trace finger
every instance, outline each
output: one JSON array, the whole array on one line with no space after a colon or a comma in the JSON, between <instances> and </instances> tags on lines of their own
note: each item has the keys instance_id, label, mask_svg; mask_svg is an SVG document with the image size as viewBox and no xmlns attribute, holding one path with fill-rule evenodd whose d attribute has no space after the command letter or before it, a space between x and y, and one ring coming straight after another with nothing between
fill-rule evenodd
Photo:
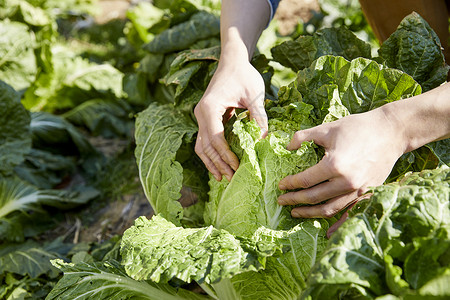
<instances>
[{"instance_id":1,"label":"finger","mask_svg":"<svg viewBox=\"0 0 450 300\"><path fill-rule=\"evenodd\" d=\"M326 164L322 159L320 162L313 166L299 173L293 175L289 175L282 179L279 183L279 190L290 190L302 188L309 188L324 181L331 179L331 175L328 168L327 169Z\"/></svg>"},{"instance_id":2,"label":"finger","mask_svg":"<svg viewBox=\"0 0 450 300\"><path fill-rule=\"evenodd\" d=\"M369 194L365 194L359 197L352 203L351 203L347 206L347 210L341 217L341 218L330 227L327 232L327 238L330 238L333 233L347 220L349 215L348 212L360 201L364 199L368 199L370 198L372 194L370 192Z\"/></svg>"},{"instance_id":3,"label":"finger","mask_svg":"<svg viewBox=\"0 0 450 300\"><path fill-rule=\"evenodd\" d=\"M354 191L354 188L350 185L342 178L336 178L322 183L309 188L304 189L299 191L287 193L279 196L278 199L278 203L281 205L309 204L317 204L323 201Z\"/></svg>"},{"instance_id":4,"label":"finger","mask_svg":"<svg viewBox=\"0 0 450 300\"><path fill-rule=\"evenodd\" d=\"M345 212L338 221L333 224L327 231L327 238L329 239L334 232L348 219L348 212Z\"/></svg>"},{"instance_id":5,"label":"finger","mask_svg":"<svg viewBox=\"0 0 450 300\"><path fill-rule=\"evenodd\" d=\"M225 175L230 182L234 172L233 171L227 163L223 160L221 156L216 150L206 136L203 139L203 148L204 152L206 155L220 172L221 174Z\"/></svg>"},{"instance_id":6,"label":"finger","mask_svg":"<svg viewBox=\"0 0 450 300\"><path fill-rule=\"evenodd\" d=\"M232 168L235 172L239 166L239 161L237 157L230 149L222 131L221 133L211 136L211 144L214 149L214 152L220 157L220 161L224 161L228 168L225 169L230 169ZM232 170L231 172L231 176L232 176L234 172ZM214 157L210 156L211 160ZM213 161L215 161L214 158Z\"/></svg>"},{"instance_id":7,"label":"finger","mask_svg":"<svg viewBox=\"0 0 450 300\"><path fill-rule=\"evenodd\" d=\"M321 141L322 139L323 133L322 131L324 126L323 125L321 126L315 127L308 129L302 130L295 132L295 133L290 142L287 146L287 149L291 151L300 148L302 143L306 141L310 141L314 140L315 143L319 145L323 145Z\"/></svg>"},{"instance_id":8,"label":"finger","mask_svg":"<svg viewBox=\"0 0 450 300\"><path fill-rule=\"evenodd\" d=\"M357 197L357 192L352 192L347 194L333 198L323 204L310 206L303 206L294 208L291 212L292 217L297 218L331 218L339 212L355 201Z\"/></svg>"},{"instance_id":9,"label":"finger","mask_svg":"<svg viewBox=\"0 0 450 300\"><path fill-rule=\"evenodd\" d=\"M205 165L209 172L214 176L217 181L221 181L222 176L220 172L216 167L214 164L204 152L203 149L202 140L200 134L200 130L199 132L199 136L198 134L197 139L195 147L195 151Z\"/></svg>"},{"instance_id":10,"label":"finger","mask_svg":"<svg viewBox=\"0 0 450 300\"><path fill-rule=\"evenodd\" d=\"M264 106L264 93L261 93L258 97L253 100L249 106L248 109L250 113L250 118L255 120L261 129L261 138L263 138L267 136L268 130L268 119Z\"/></svg>"},{"instance_id":11,"label":"finger","mask_svg":"<svg viewBox=\"0 0 450 300\"><path fill-rule=\"evenodd\" d=\"M224 135L223 115L227 111L223 111L215 114L217 116L212 116L204 119L201 126L207 130L208 134L208 140L204 140L203 145L206 152L207 148L207 142L211 142L211 144L215 151L209 150L211 156L208 155L212 161L216 164L216 168L217 167L221 170L220 166L216 162L224 161L229 167L223 169L230 169L230 166L235 172L239 165L239 161L237 157L230 149ZM216 152L220 156L220 161L216 156ZM234 174L231 170L231 176ZM216 117L220 114L220 118Z\"/></svg>"}]
</instances>

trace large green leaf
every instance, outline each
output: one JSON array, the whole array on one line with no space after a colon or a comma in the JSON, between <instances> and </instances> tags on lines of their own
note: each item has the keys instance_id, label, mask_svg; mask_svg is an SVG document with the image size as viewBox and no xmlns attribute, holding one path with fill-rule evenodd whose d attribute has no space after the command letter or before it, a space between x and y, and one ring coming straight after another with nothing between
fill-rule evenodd
<instances>
[{"instance_id":1,"label":"large green leaf","mask_svg":"<svg viewBox=\"0 0 450 300\"><path fill-rule=\"evenodd\" d=\"M62 115L65 119L78 126L86 126L94 136L101 135L107 138L126 136L129 135L132 127L131 119L128 115L131 111L131 109L125 101L111 100L97 99L93 99L82 103L71 110Z\"/></svg>"},{"instance_id":2,"label":"large green leaf","mask_svg":"<svg viewBox=\"0 0 450 300\"><path fill-rule=\"evenodd\" d=\"M220 29L219 26L219 18L213 14L201 11L192 16L189 20L173 27L156 36L152 41L144 46L144 49L153 53L166 53L185 49L194 43L199 40L208 38L219 34Z\"/></svg>"},{"instance_id":3,"label":"large green leaf","mask_svg":"<svg viewBox=\"0 0 450 300\"><path fill-rule=\"evenodd\" d=\"M35 79L37 72L37 66L34 52L35 44L35 39L33 35L25 24L17 22L12 22L7 19L0 21L0 79L12 86L17 90L25 90Z\"/></svg>"},{"instance_id":4,"label":"large green leaf","mask_svg":"<svg viewBox=\"0 0 450 300\"><path fill-rule=\"evenodd\" d=\"M182 208L178 200L181 196L180 191L182 187L183 177L183 169L180 163L176 159L177 152L185 139L189 139L196 133L197 128L193 121L188 118L174 109L173 105L160 105L152 104L145 110L138 115L136 122L136 148L135 155L139 170L140 181L144 189L145 194L155 212L160 214L168 220L178 225L182 216Z\"/></svg>"},{"instance_id":5,"label":"large green leaf","mask_svg":"<svg viewBox=\"0 0 450 300\"><path fill-rule=\"evenodd\" d=\"M167 284L156 284L144 281L137 281L129 277L125 272L122 266L117 261L100 262L89 264L83 262L76 264L70 263L66 263L61 260L53 260L52 263L64 273L64 275L47 297L48 300L55 299L105 299L119 300L130 299L142 299L157 300L164 299L171 300L190 299L194 300L209 299L205 297L183 289L177 289Z\"/></svg>"},{"instance_id":6,"label":"large green leaf","mask_svg":"<svg viewBox=\"0 0 450 300\"><path fill-rule=\"evenodd\" d=\"M342 56L350 61L358 57L371 58L371 48L369 44L361 40L357 37L349 30L344 27L338 28L326 28L318 31L311 36L301 36L295 40L285 42L271 49L274 60L285 66L290 68L296 72L310 66L313 61L318 58L325 55L331 55Z\"/></svg>"},{"instance_id":7,"label":"large green leaf","mask_svg":"<svg viewBox=\"0 0 450 300\"><path fill-rule=\"evenodd\" d=\"M55 277L59 272L56 268L54 268L49 260L58 258L58 254L48 251L38 244L30 240L22 244L7 244L0 247L0 274L6 272L10 272L24 276L28 274L31 278L35 278L41 275L45 274L51 277Z\"/></svg>"},{"instance_id":8,"label":"large green leaf","mask_svg":"<svg viewBox=\"0 0 450 300\"><path fill-rule=\"evenodd\" d=\"M46 205L63 209L69 209L86 203L92 199L99 196L98 191L92 188L81 186L72 190L38 190L37 188L14 177L0 178L0 240L14 240L19 241L23 240L23 228L21 224L17 222L21 219L18 216L35 212L43 212L42 205ZM12 230L14 234L10 234Z\"/></svg>"},{"instance_id":9,"label":"large green leaf","mask_svg":"<svg viewBox=\"0 0 450 300\"><path fill-rule=\"evenodd\" d=\"M14 168L14 171L17 176L23 180L28 182L40 188L49 189L60 183L67 176L75 170L75 159L72 157L67 157L41 150L32 148L25 158L24 162Z\"/></svg>"},{"instance_id":10,"label":"large green leaf","mask_svg":"<svg viewBox=\"0 0 450 300\"><path fill-rule=\"evenodd\" d=\"M445 61L441 48L441 44L437 35L423 18L414 12L402 20L396 31L383 43L379 50L380 57L385 60L385 63L390 67L399 69L412 76L415 80L421 84L424 91L427 91L436 87L446 81L449 68Z\"/></svg>"},{"instance_id":11,"label":"large green leaf","mask_svg":"<svg viewBox=\"0 0 450 300\"><path fill-rule=\"evenodd\" d=\"M12 171L13 167L19 164L24 160L24 156L30 151L31 145L30 122L30 116L20 102L20 96L11 86L0 80L0 148L0 174L5 173L9 173Z\"/></svg>"},{"instance_id":12,"label":"large green leaf","mask_svg":"<svg viewBox=\"0 0 450 300\"><path fill-rule=\"evenodd\" d=\"M24 106L31 111L39 111L43 110L51 112L57 109L69 109L85 101L97 98L103 98L113 99L125 97L122 87L123 73L112 66L108 64L96 64L75 54L72 50L62 45L55 44L50 48L52 59L52 72L41 72L38 77L31 87L26 92L23 100Z\"/></svg>"},{"instance_id":13,"label":"large green leaf","mask_svg":"<svg viewBox=\"0 0 450 300\"><path fill-rule=\"evenodd\" d=\"M137 280L149 279L155 282L167 282L175 277L188 283L194 280L200 283L215 283L225 278L229 278L237 274L249 271L255 271L265 267L266 258L280 252L281 247L273 241L261 239L259 232L248 239L238 239L226 231L217 229L211 226L207 227L187 229L181 227L177 227L163 218L155 215L150 221L143 217L136 220L135 225L124 233L121 246L122 262L128 275Z\"/></svg>"},{"instance_id":14,"label":"large green leaf","mask_svg":"<svg viewBox=\"0 0 450 300\"><path fill-rule=\"evenodd\" d=\"M303 97L303 102L313 105L315 108L313 112L319 123L333 121L348 114L359 113L371 110L390 102L420 94L421 88L410 76L398 70L386 68L376 62L363 58L358 58L349 62L342 57L330 56L322 56L309 67L299 72L296 81L289 86L297 89Z\"/></svg>"},{"instance_id":15,"label":"large green leaf","mask_svg":"<svg viewBox=\"0 0 450 300\"><path fill-rule=\"evenodd\" d=\"M449 249L448 236L450 220L450 168L441 168L411 174L398 182L375 188L374 193L370 200L353 209L353 216L348 220L334 233L326 250L318 263L312 270L308 280L309 288L303 297L310 299L318 299L322 297L335 297L352 294L371 299L389 293L399 296L434 296L442 300L449 292L438 288L435 292L421 292L421 288L436 280L442 280L450 269L447 257Z\"/></svg>"}]
</instances>

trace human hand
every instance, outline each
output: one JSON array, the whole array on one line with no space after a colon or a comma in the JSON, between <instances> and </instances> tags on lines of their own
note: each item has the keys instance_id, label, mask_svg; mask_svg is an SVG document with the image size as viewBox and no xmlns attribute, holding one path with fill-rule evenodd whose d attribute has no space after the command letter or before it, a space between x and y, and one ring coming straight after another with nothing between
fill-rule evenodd
<instances>
[{"instance_id":1,"label":"human hand","mask_svg":"<svg viewBox=\"0 0 450 300\"><path fill-rule=\"evenodd\" d=\"M304 141L313 141L325 148L325 155L319 163L297 174L288 176L280 181L279 186L280 190L289 190L302 189L281 195L278 199L279 205L311 204L308 206L303 206L292 209L291 216L298 218L332 217L340 211L353 204L357 198L366 192L368 188L380 185L384 182L398 158L405 152L405 144L402 130L392 117L388 117L383 109L377 109L370 112L348 116L336 121L305 130L296 132L287 148L291 150L298 149Z\"/></svg>"},{"instance_id":2,"label":"human hand","mask_svg":"<svg viewBox=\"0 0 450 300\"><path fill-rule=\"evenodd\" d=\"M207 168L219 182L224 174L229 181L240 164L235 154L231 151L224 137L224 125L233 114L235 108L245 108L249 110L251 118L256 120L262 131L262 137L266 136L268 127L267 116L264 107L264 91L265 93L264 81L259 73L247 60L237 61L224 61L222 58L217 69L202 98L195 108L194 113L197 119L199 127L195 148L195 151L204 163Z\"/></svg>"}]
</instances>

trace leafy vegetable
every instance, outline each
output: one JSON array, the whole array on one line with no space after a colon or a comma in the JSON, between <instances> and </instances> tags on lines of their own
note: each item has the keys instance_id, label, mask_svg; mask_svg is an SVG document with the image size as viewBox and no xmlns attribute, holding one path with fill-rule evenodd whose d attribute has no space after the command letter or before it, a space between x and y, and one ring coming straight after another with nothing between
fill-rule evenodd
<instances>
[{"instance_id":1,"label":"leafy vegetable","mask_svg":"<svg viewBox=\"0 0 450 300\"><path fill-rule=\"evenodd\" d=\"M65 299L69 298L86 299L92 299L93 296L99 299L131 299L135 298L152 300L165 299L171 300L188 299L205 299L205 297L182 289L178 290L168 285L156 284L149 282L133 280L125 273L122 266L117 261L101 262L91 264L83 263L76 264L70 263L66 263L61 260L54 260L53 264L65 273L63 277L49 294L46 299Z\"/></svg>"},{"instance_id":2,"label":"leafy vegetable","mask_svg":"<svg viewBox=\"0 0 450 300\"><path fill-rule=\"evenodd\" d=\"M449 226L450 218L449 199L450 191L449 187L450 169L442 168L412 174L404 178L399 182L375 188L373 195L368 203L364 203L352 211L354 216L347 220L332 237L329 245L319 262L312 270L308 282L310 287L303 296L306 299L317 299L321 297L356 296L372 299L388 293L402 297L448 297L448 288L435 286L435 291L425 287L427 283L431 285L448 277L448 261L445 257L449 250Z\"/></svg>"},{"instance_id":3,"label":"leafy vegetable","mask_svg":"<svg viewBox=\"0 0 450 300\"><path fill-rule=\"evenodd\" d=\"M159 106L152 104L145 110L138 115L136 122L136 160L138 164L140 179L147 197L156 213L160 214L178 226L182 215L182 207L177 201L180 197L180 191L182 187L183 177L181 164L175 160L177 152L184 140L190 139L197 129L194 123L183 115L175 110L171 109L171 105Z\"/></svg>"},{"instance_id":4,"label":"leafy vegetable","mask_svg":"<svg viewBox=\"0 0 450 300\"><path fill-rule=\"evenodd\" d=\"M185 229L181 227L177 227L163 218L156 216L149 221L143 217L135 221L135 225L125 232L121 245L121 252L125 269L130 276L137 280L150 279L155 282L166 282L175 277L188 283L192 280L202 283L214 283L237 274L251 270L257 270L264 268L266 257L273 255L280 250L276 244L261 240L258 233L249 239L243 240L237 239L232 235L224 230L219 230L211 226L198 229ZM162 246L165 251L160 251Z\"/></svg>"},{"instance_id":5,"label":"leafy vegetable","mask_svg":"<svg viewBox=\"0 0 450 300\"><path fill-rule=\"evenodd\" d=\"M311 36L301 36L295 40L285 42L271 49L274 60L285 66L290 68L297 72L311 65L314 60L324 55L332 55L341 56L349 60L359 57L371 58L371 48L369 44L359 39L349 30L344 27L338 28L325 28L318 31Z\"/></svg>"},{"instance_id":6,"label":"leafy vegetable","mask_svg":"<svg viewBox=\"0 0 450 300\"><path fill-rule=\"evenodd\" d=\"M37 67L34 53L35 41L34 37L29 31L28 27L24 24L7 20L0 21L0 58L0 79L6 82L17 90L21 91L27 88L34 80L37 73Z\"/></svg>"},{"instance_id":7,"label":"leafy vegetable","mask_svg":"<svg viewBox=\"0 0 450 300\"><path fill-rule=\"evenodd\" d=\"M157 36L148 44L143 48L153 53L165 53L185 49L194 43L199 40L208 38L217 35L219 32L219 18L212 14L200 11L194 15L186 22L175 26Z\"/></svg>"},{"instance_id":8,"label":"leafy vegetable","mask_svg":"<svg viewBox=\"0 0 450 300\"><path fill-rule=\"evenodd\" d=\"M436 87L446 80L449 69L441 50L441 44L438 37L425 20L414 12L402 21L395 32L383 43L379 50L380 57L385 60L386 65L390 67L399 69L412 76L415 80L421 84L424 91L427 91Z\"/></svg>"},{"instance_id":9,"label":"leafy vegetable","mask_svg":"<svg viewBox=\"0 0 450 300\"><path fill-rule=\"evenodd\" d=\"M3 173L11 173L13 167L19 164L24 160L24 156L30 151L31 145L31 136L29 127L30 121L30 117L28 112L24 108L20 102L20 97L16 91L11 86L0 80L0 109L1 123L0 130L0 175Z\"/></svg>"}]
</instances>

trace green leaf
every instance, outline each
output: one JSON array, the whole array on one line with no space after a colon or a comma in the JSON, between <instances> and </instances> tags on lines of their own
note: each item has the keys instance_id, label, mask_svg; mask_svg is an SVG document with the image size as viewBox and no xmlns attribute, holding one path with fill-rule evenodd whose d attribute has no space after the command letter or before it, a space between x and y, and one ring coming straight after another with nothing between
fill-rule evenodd
<instances>
[{"instance_id":1,"label":"green leaf","mask_svg":"<svg viewBox=\"0 0 450 300\"><path fill-rule=\"evenodd\" d=\"M350 62L341 57L329 56L322 56L309 67L299 72L296 81L289 87L296 88L302 94L304 102L314 106L314 115L319 125L324 121L330 122L348 114L359 113L371 110L393 101L410 97L420 94L421 88L410 76L398 70L386 68L376 62L363 58L357 58Z\"/></svg>"},{"instance_id":2,"label":"green leaf","mask_svg":"<svg viewBox=\"0 0 450 300\"><path fill-rule=\"evenodd\" d=\"M135 155L138 166L140 179L142 185L146 196L156 213L160 214L168 220L179 226L182 215L182 207L177 201L180 197L180 191L182 187L183 177L183 169L180 163L176 159L177 151L181 146L185 138L189 138L198 131L193 121L187 118L176 110L172 105L160 105L151 104L147 109L138 114L136 122L136 148Z\"/></svg>"},{"instance_id":3,"label":"green leaf","mask_svg":"<svg viewBox=\"0 0 450 300\"><path fill-rule=\"evenodd\" d=\"M395 32L383 43L379 50L379 55L389 67L399 69L412 76L417 82L421 84L423 91L431 90L446 81L449 68L446 64L444 56L441 49L441 44L438 37L425 20L414 11L413 13L405 17L400 24Z\"/></svg>"},{"instance_id":4,"label":"green leaf","mask_svg":"<svg viewBox=\"0 0 450 300\"><path fill-rule=\"evenodd\" d=\"M11 86L0 80L0 117L1 121L0 132L0 174L4 173L5 174L10 173L15 166L20 164L24 160L24 156L30 151L31 145L30 122L30 116L20 102L20 97L16 91Z\"/></svg>"},{"instance_id":5,"label":"green leaf","mask_svg":"<svg viewBox=\"0 0 450 300\"><path fill-rule=\"evenodd\" d=\"M190 20L175 26L165 31L158 35L148 44L144 45L144 49L152 53L166 53L186 49L192 44L199 40L208 38L219 34L220 29L219 26L219 18L211 13L200 11L192 16Z\"/></svg>"},{"instance_id":6,"label":"green leaf","mask_svg":"<svg viewBox=\"0 0 450 300\"><path fill-rule=\"evenodd\" d=\"M4 81L19 91L24 90L34 81L37 73L37 66L34 52L35 44L34 34L30 33L29 29L25 24L17 22L12 22L7 19L0 21L0 80Z\"/></svg>"},{"instance_id":7,"label":"green leaf","mask_svg":"<svg viewBox=\"0 0 450 300\"><path fill-rule=\"evenodd\" d=\"M40 111L42 110L52 112L58 109L69 109L85 101L97 98L108 99L122 98L126 96L122 88L124 74L109 64L96 64L75 54L72 50L63 45L52 45L51 51L52 61L51 63L53 68L52 72L41 72L33 84L27 91L24 96L23 103L26 108L32 111Z\"/></svg>"},{"instance_id":8,"label":"green leaf","mask_svg":"<svg viewBox=\"0 0 450 300\"><path fill-rule=\"evenodd\" d=\"M45 189L49 189L60 183L64 178L75 170L75 161L73 157L66 157L61 155L53 154L49 152L32 148L30 152L25 157L25 161L14 169L15 174L21 179L30 183L35 186Z\"/></svg>"},{"instance_id":9,"label":"green leaf","mask_svg":"<svg viewBox=\"0 0 450 300\"><path fill-rule=\"evenodd\" d=\"M313 61L321 56L328 55L342 56L348 60L354 59L358 57L371 58L371 48L369 44L361 40L357 37L349 30L343 27L337 28L326 28L318 31L311 36L301 36L295 40L291 41L287 41L271 49L274 60L285 66L290 68L296 72L310 66Z\"/></svg>"},{"instance_id":10,"label":"green leaf","mask_svg":"<svg viewBox=\"0 0 450 300\"><path fill-rule=\"evenodd\" d=\"M129 135L132 127L131 120L127 114L132 110L125 101L118 101L99 99L93 99L82 103L73 109L63 114L62 117L63 117L75 125L87 127L93 136L101 135L106 138L121 137Z\"/></svg>"},{"instance_id":11,"label":"green leaf","mask_svg":"<svg viewBox=\"0 0 450 300\"><path fill-rule=\"evenodd\" d=\"M93 188L83 186L79 186L71 190L39 190L35 187L24 182L14 177L8 178L0 178L0 240L11 239L18 241L23 240L23 225L16 222L19 220L18 215L34 212L43 212L42 205L46 205L63 209L69 209L86 203L90 200L99 196L99 192ZM15 233L10 238L9 233L12 231Z\"/></svg>"},{"instance_id":12,"label":"green leaf","mask_svg":"<svg viewBox=\"0 0 450 300\"><path fill-rule=\"evenodd\" d=\"M30 125L34 147L63 155L79 155L81 159L80 163L85 171L90 175L94 175L100 170L104 160L104 156L95 148L91 144L85 136L76 128L62 117L43 112L37 112L31 114L32 119Z\"/></svg>"},{"instance_id":13,"label":"green leaf","mask_svg":"<svg viewBox=\"0 0 450 300\"><path fill-rule=\"evenodd\" d=\"M249 239L238 239L226 231L216 229L211 226L202 228L185 229L181 227L177 227L163 218L155 215L150 221L143 217L136 220L135 225L125 232L122 241L121 248L122 262L128 275L137 280L151 280L155 282L167 282L175 277L188 283L194 280L200 283L215 283L221 280L243 272L259 270L265 266L266 257L273 255L277 252L281 252L279 246L271 241L263 241L258 234Z\"/></svg>"},{"instance_id":14,"label":"green leaf","mask_svg":"<svg viewBox=\"0 0 450 300\"><path fill-rule=\"evenodd\" d=\"M351 216L332 236L328 246L320 260L312 269L308 282L309 287L303 297L314 299L322 297L335 297L344 295L350 291L370 299L387 294L392 294L399 297L410 295L404 299L415 299L421 295L420 289L435 280L439 282L449 270L448 258L448 228L450 221L450 168L441 168L410 174L398 182L376 187L370 200L358 205L352 209ZM438 288L434 295L443 297L446 292Z\"/></svg>"},{"instance_id":15,"label":"green leaf","mask_svg":"<svg viewBox=\"0 0 450 300\"><path fill-rule=\"evenodd\" d=\"M48 300L55 299L91 299L94 297L99 300L104 299L120 300L129 299L143 299L156 300L165 299L169 300L192 299L207 299L206 297L183 289L177 289L167 284L156 284L144 281L137 281L129 277L125 272L122 266L117 261L99 262L88 264L83 262L78 264L66 263L61 260L53 260L52 264L64 272L64 275L47 297Z\"/></svg>"},{"instance_id":16,"label":"green leaf","mask_svg":"<svg viewBox=\"0 0 450 300\"><path fill-rule=\"evenodd\" d=\"M36 278L41 275L46 274L51 278L57 276L59 272L56 268L54 268L50 262L50 260L55 259L59 257L56 253L50 252L38 244L29 240L22 244L7 244L0 247L0 274L6 272L10 272L24 276L28 274L32 278Z\"/></svg>"}]
</instances>

